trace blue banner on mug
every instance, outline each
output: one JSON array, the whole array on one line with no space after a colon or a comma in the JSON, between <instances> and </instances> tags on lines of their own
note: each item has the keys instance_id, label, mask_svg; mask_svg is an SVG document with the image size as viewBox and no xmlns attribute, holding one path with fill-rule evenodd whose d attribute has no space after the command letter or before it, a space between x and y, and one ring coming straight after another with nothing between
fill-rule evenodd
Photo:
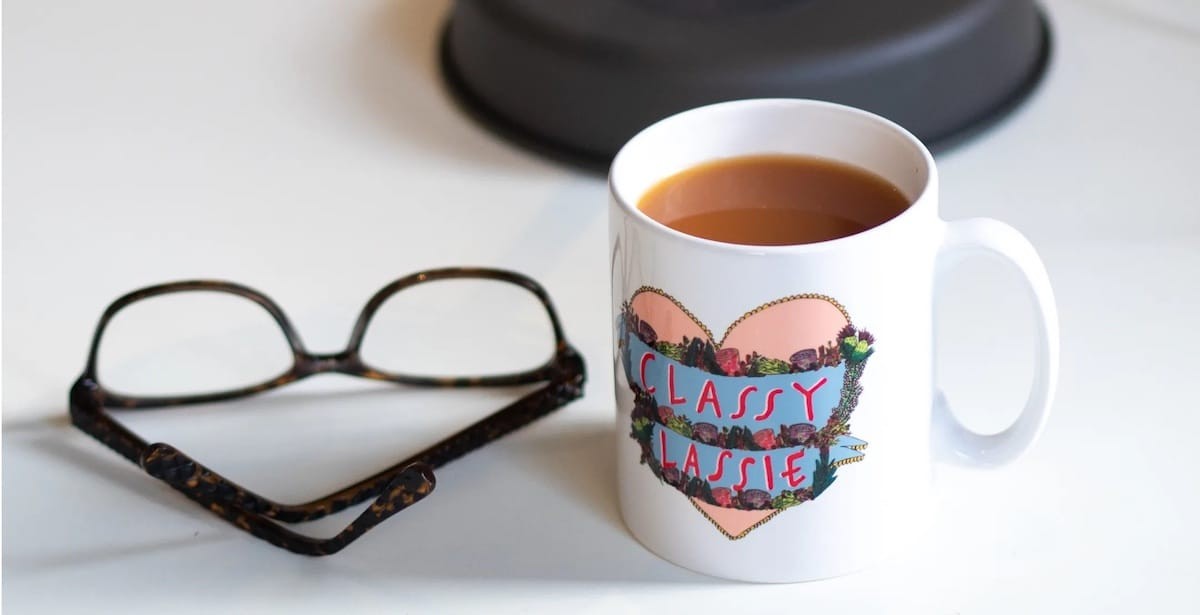
<instances>
[{"instance_id":1,"label":"blue banner on mug","mask_svg":"<svg viewBox=\"0 0 1200 615\"><path fill-rule=\"evenodd\" d=\"M630 336L625 364L629 366L628 380L653 396L658 405L671 408L675 415L687 415L692 422L704 421L719 428L744 427L755 431L764 427L802 423L824 425L838 402L845 372L844 363L805 372L753 377L721 376L690 366L665 356L636 337Z\"/></svg>"}]
</instances>

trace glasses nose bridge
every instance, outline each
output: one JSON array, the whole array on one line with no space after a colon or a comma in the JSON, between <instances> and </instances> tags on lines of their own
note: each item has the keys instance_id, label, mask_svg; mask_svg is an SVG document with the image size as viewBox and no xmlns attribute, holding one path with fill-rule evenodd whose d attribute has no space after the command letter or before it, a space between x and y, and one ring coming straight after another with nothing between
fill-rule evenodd
<instances>
[{"instance_id":1,"label":"glasses nose bridge","mask_svg":"<svg viewBox=\"0 0 1200 615\"><path fill-rule=\"evenodd\" d=\"M307 353L299 357L299 370L306 374L333 373L347 373L353 371L358 366L358 355L351 348L333 353Z\"/></svg>"}]
</instances>

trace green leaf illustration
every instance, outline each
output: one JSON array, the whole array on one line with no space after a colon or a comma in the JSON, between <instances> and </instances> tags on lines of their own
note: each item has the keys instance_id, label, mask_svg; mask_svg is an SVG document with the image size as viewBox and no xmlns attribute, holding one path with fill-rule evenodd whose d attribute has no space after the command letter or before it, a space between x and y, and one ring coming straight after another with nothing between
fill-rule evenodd
<instances>
[{"instance_id":1,"label":"green leaf illustration","mask_svg":"<svg viewBox=\"0 0 1200 615\"><path fill-rule=\"evenodd\" d=\"M832 484L836 479L836 467L829 461L829 449L823 447L814 472L813 481L813 498L817 497Z\"/></svg>"}]
</instances>

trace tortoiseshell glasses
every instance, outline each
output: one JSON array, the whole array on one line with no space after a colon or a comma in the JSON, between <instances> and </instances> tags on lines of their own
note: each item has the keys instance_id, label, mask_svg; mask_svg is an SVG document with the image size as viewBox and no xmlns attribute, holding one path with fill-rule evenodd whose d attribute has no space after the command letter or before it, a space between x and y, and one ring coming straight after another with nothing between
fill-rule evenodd
<instances>
[{"instance_id":1,"label":"tortoiseshell glasses","mask_svg":"<svg viewBox=\"0 0 1200 615\"><path fill-rule=\"evenodd\" d=\"M336 553L382 521L429 495L435 484L433 469L522 427L581 396L586 369L579 353L567 342L549 297L540 284L516 272L482 268L449 268L421 272L396 280L373 295L359 315L345 350L331 354L313 354L306 349L288 318L270 298L248 287L222 281L182 281L143 288L120 297L105 310L96 328L86 366L69 393L71 423L194 501L243 530L274 545L299 554L316 556ZM255 395L320 373L337 373L419 387L499 387L545 383L531 393L418 453L364 479L313 501L297 504L276 503L230 481L166 443L148 443L113 418L107 408L138 410L229 400ZM260 306L279 327L290 350L290 368L264 381L236 387L175 395L134 395L119 388L108 389L97 374L101 343L113 317L131 305L153 297L206 290L222 297L239 297ZM494 375L422 375L388 370L363 359L363 341L381 305L405 289L445 280L498 283L522 296L532 295L546 315L553 337L552 349L547 339L548 360L528 366L511 366ZM338 534L324 539L302 535L280 525L314 520L374 498L374 502ZM471 310L492 310L488 303L472 303ZM503 352L498 348L471 348L475 352ZM521 335L520 323L515 323L511 335Z\"/></svg>"}]
</instances>

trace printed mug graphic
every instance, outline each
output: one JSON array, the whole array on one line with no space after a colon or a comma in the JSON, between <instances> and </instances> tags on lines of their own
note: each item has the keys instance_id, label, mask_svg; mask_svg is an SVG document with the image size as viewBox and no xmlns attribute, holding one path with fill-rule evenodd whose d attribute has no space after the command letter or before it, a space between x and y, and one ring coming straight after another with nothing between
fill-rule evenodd
<instances>
[{"instance_id":1,"label":"printed mug graphic","mask_svg":"<svg viewBox=\"0 0 1200 615\"><path fill-rule=\"evenodd\" d=\"M719 341L684 306L658 288L642 287L623 305L618 338L620 358L635 399L631 413L630 435L641 447L641 460L662 482L682 492L727 538L738 540L787 509L817 498L838 479L837 468L862 460L868 443L851 435L849 422L863 387L859 383L875 342L871 334L854 326L844 307L830 297L810 294L786 297L753 309L731 325Z\"/></svg>"}]
</instances>

